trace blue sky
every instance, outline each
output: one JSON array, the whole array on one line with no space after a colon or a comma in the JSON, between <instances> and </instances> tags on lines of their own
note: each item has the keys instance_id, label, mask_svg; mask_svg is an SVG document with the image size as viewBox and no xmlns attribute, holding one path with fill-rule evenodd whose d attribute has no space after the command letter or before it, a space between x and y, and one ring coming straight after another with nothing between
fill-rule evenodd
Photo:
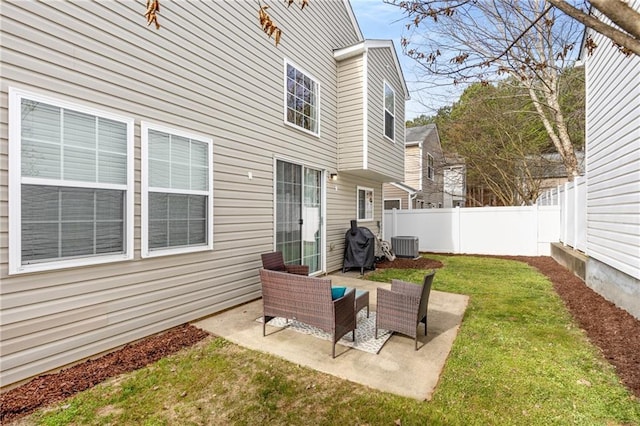
<instances>
[{"instance_id":1,"label":"blue sky","mask_svg":"<svg viewBox=\"0 0 640 426\"><path fill-rule=\"evenodd\" d=\"M433 115L439 107L451 104L459 98L460 88L437 85L433 78L425 77L414 60L403 54L400 42L402 37L406 32L405 27L406 23L400 8L383 2L383 0L351 0L350 2L365 39L388 39L393 40L410 93L412 99L406 103L406 119L411 119L422 114Z\"/></svg>"}]
</instances>

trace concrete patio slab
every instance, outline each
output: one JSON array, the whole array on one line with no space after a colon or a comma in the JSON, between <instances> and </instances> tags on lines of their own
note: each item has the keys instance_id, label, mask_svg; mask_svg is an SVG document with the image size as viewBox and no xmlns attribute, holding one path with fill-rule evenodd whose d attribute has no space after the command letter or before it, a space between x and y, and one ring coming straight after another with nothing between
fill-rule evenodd
<instances>
[{"instance_id":1,"label":"concrete patio slab","mask_svg":"<svg viewBox=\"0 0 640 426\"><path fill-rule=\"evenodd\" d=\"M382 391L420 400L429 400L432 396L461 323L468 301L468 296L441 292L432 290L428 307L428 334L419 336L419 350L415 352L413 339L404 335L394 334L376 355L336 344L336 359L331 358L331 342L290 330L267 326L267 337L262 336L262 324L254 320L262 315L262 299L245 304L193 323L193 325L244 347L271 354L304 366ZM368 290L370 294L370 309L375 312L377 287L390 288L389 284L363 280L348 274L337 273L329 276L333 284Z\"/></svg>"}]
</instances>

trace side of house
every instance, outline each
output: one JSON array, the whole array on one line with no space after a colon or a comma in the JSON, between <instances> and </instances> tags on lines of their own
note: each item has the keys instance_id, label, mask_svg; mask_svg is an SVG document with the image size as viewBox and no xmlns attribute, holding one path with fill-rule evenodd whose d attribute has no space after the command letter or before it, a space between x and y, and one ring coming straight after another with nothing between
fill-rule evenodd
<instances>
[{"instance_id":1,"label":"side of house","mask_svg":"<svg viewBox=\"0 0 640 426\"><path fill-rule=\"evenodd\" d=\"M463 158L456 155L445 155L445 164L443 170L443 197L444 208L461 207L465 207L466 203L466 166Z\"/></svg>"},{"instance_id":2,"label":"side of house","mask_svg":"<svg viewBox=\"0 0 640 426\"><path fill-rule=\"evenodd\" d=\"M278 47L259 28L255 3L234 1L208 2L163 1L160 31L144 25L139 2L40 2L4 0L0 13L0 82L0 307L1 363L0 383L3 387L167 329L260 297L260 253L282 249L288 262L308 264L314 275L341 269L344 235L352 218L374 229L382 219L382 183L399 180L403 173L405 84L391 42L365 43L348 2L318 2L302 11L279 3L270 9L272 18L286 30ZM351 70L335 52L366 46Z\"/></svg>"},{"instance_id":3,"label":"side of house","mask_svg":"<svg viewBox=\"0 0 640 426\"><path fill-rule=\"evenodd\" d=\"M444 206L444 177L445 163L438 132L435 123L406 129L405 154L405 173L402 181L391 184L384 184L385 197L385 205L394 206L399 198L403 209L439 208ZM413 201L403 204L407 197Z\"/></svg>"},{"instance_id":4,"label":"side of house","mask_svg":"<svg viewBox=\"0 0 640 426\"><path fill-rule=\"evenodd\" d=\"M590 31L591 36L597 45L592 55L584 58L586 66L586 165L587 187L587 247L586 284L636 317L640 319L640 57L633 55L626 57L617 50L607 38ZM636 10L640 10L640 0L633 0L628 3Z\"/></svg>"},{"instance_id":5,"label":"side of house","mask_svg":"<svg viewBox=\"0 0 640 426\"><path fill-rule=\"evenodd\" d=\"M424 208L439 208L443 207L444 201L444 165L445 167L444 154L441 145L439 134L435 124L424 125L426 132L422 142L423 146L422 151L423 164L422 171L422 196L424 204Z\"/></svg>"},{"instance_id":6,"label":"side of house","mask_svg":"<svg viewBox=\"0 0 640 426\"><path fill-rule=\"evenodd\" d=\"M398 209L401 210L413 209L417 208L416 203L417 190L403 183L395 183L384 184L383 190L384 192L384 210Z\"/></svg>"}]
</instances>

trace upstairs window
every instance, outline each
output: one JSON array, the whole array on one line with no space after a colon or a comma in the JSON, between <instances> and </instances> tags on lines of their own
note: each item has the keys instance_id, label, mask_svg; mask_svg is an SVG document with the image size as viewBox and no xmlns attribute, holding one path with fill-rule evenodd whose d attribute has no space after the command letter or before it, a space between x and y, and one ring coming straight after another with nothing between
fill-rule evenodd
<instances>
[{"instance_id":1,"label":"upstairs window","mask_svg":"<svg viewBox=\"0 0 640 426\"><path fill-rule=\"evenodd\" d=\"M368 221L373 220L374 196L373 189L367 188L357 187L357 204L358 216L357 214L358 221Z\"/></svg>"},{"instance_id":2,"label":"upstairs window","mask_svg":"<svg viewBox=\"0 0 640 426\"><path fill-rule=\"evenodd\" d=\"M395 140L395 93L392 87L386 82L384 82L384 135L388 138L393 141Z\"/></svg>"},{"instance_id":3,"label":"upstairs window","mask_svg":"<svg viewBox=\"0 0 640 426\"><path fill-rule=\"evenodd\" d=\"M319 84L311 77L293 65L285 62L285 96L286 100L285 115L285 122L315 135L319 135Z\"/></svg>"},{"instance_id":4,"label":"upstairs window","mask_svg":"<svg viewBox=\"0 0 640 426\"><path fill-rule=\"evenodd\" d=\"M10 89L10 166L13 176L10 185L10 224L12 237L10 243L10 273L16 273L85 265L132 258L133 208L133 120L80 106L17 90Z\"/></svg>"},{"instance_id":5,"label":"upstairs window","mask_svg":"<svg viewBox=\"0 0 640 426\"><path fill-rule=\"evenodd\" d=\"M432 155L428 154L427 155L427 178L430 180L434 180L435 175L434 164L434 159Z\"/></svg>"},{"instance_id":6,"label":"upstairs window","mask_svg":"<svg viewBox=\"0 0 640 426\"><path fill-rule=\"evenodd\" d=\"M142 246L143 256L149 256L182 253L212 249L212 213L212 143L211 139L174 130L142 123L143 174L142 187L143 211L143 223Z\"/></svg>"}]
</instances>

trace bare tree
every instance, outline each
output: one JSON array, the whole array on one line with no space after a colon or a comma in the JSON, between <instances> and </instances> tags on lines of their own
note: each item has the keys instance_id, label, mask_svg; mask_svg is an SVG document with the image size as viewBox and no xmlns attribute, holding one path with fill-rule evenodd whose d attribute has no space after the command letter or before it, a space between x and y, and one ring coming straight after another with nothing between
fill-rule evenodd
<instances>
[{"instance_id":1,"label":"bare tree","mask_svg":"<svg viewBox=\"0 0 640 426\"><path fill-rule=\"evenodd\" d=\"M601 13L602 16L588 13L586 7L585 9L577 7L564 0L547 0L554 6L586 26L593 29L612 40L620 49L623 53L628 54L633 53L640 56L640 12L635 10L626 2L622 0L590 0L590 4ZM592 48L596 46L588 39L587 48ZM603 17L611 21L611 22L604 21Z\"/></svg>"},{"instance_id":2,"label":"bare tree","mask_svg":"<svg viewBox=\"0 0 640 426\"><path fill-rule=\"evenodd\" d=\"M571 64L575 57L575 47L582 37L582 26L558 10L545 0L528 0L516 1L500 0L476 2L466 1L405 1L395 0L391 2L407 11L408 28L413 29L412 34L403 38L402 44L406 54L418 61L429 75L451 77L456 84L477 81L487 84L492 80L499 80L509 76L527 91L538 115L557 151L561 156L568 174L571 179L579 174L578 165L573 145L567 129L567 124L559 103L559 76L563 69Z\"/></svg>"},{"instance_id":3,"label":"bare tree","mask_svg":"<svg viewBox=\"0 0 640 426\"><path fill-rule=\"evenodd\" d=\"M558 164L552 164L549 160L549 141L544 128L537 117L524 89L517 89L506 80L498 84L483 85L479 82L468 87L458 101L450 109L448 113L439 114L436 120L441 135L442 147L446 152L455 153L464 158L467 172L467 205L517 205L534 203L547 177L556 176ZM485 199L489 195L493 197L493 201Z\"/></svg>"},{"instance_id":4,"label":"bare tree","mask_svg":"<svg viewBox=\"0 0 640 426\"><path fill-rule=\"evenodd\" d=\"M640 55L640 11L629 5L627 0L577 0L573 1L561 0L547 0L553 7L558 9L571 18L611 39L613 43L617 45L623 53ZM454 14L458 8L468 8L483 3L470 0L383 0L387 3L394 4L406 10L417 26L423 19L430 18L435 21L442 17ZM597 47L587 38L586 48L591 49ZM592 6L598 13L590 13Z\"/></svg>"}]
</instances>

